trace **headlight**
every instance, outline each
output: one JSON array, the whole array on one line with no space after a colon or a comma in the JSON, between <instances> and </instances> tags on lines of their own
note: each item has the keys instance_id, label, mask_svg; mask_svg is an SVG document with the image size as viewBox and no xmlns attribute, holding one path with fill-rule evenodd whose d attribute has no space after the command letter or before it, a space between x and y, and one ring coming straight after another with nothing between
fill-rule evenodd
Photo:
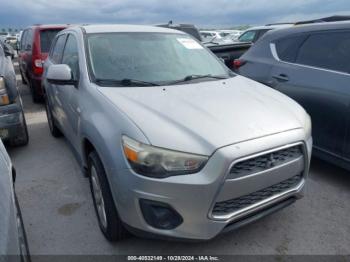
<instances>
[{"instance_id":1,"label":"headlight","mask_svg":"<svg viewBox=\"0 0 350 262\"><path fill-rule=\"evenodd\" d=\"M9 103L9 98L7 94L5 83L5 81L3 77L0 77L0 106L3 105L8 105Z\"/></svg>"},{"instance_id":2,"label":"headlight","mask_svg":"<svg viewBox=\"0 0 350 262\"><path fill-rule=\"evenodd\" d=\"M312 123L311 118L307 113L307 116L305 120L304 127L307 139L308 138L312 136Z\"/></svg>"},{"instance_id":3,"label":"headlight","mask_svg":"<svg viewBox=\"0 0 350 262\"><path fill-rule=\"evenodd\" d=\"M181 175L195 173L201 170L209 158L206 156L179 152L160 148L140 143L128 137L123 136L122 139L124 154L134 171L139 174L150 177L163 178L176 175Z\"/></svg>"}]
</instances>

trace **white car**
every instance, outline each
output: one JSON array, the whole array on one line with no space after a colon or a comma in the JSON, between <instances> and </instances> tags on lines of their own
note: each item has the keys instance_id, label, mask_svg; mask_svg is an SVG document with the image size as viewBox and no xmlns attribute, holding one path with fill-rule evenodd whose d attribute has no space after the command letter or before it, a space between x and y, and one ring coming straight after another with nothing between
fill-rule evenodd
<instances>
[{"instance_id":1,"label":"white car","mask_svg":"<svg viewBox=\"0 0 350 262\"><path fill-rule=\"evenodd\" d=\"M220 30L220 35L224 37L222 38L227 38L236 39L244 32L240 30Z\"/></svg>"},{"instance_id":2,"label":"white car","mask_svg":"<svg viewBox=\"0 0 350 262\"><path fill-rule=\"evenodd\" d=\"M219 39L223 38L226 35L223 33L221 33L217 31L200 31L200 34L202 38L202 42L208 42Z\"/></svg>"}]
</instances>

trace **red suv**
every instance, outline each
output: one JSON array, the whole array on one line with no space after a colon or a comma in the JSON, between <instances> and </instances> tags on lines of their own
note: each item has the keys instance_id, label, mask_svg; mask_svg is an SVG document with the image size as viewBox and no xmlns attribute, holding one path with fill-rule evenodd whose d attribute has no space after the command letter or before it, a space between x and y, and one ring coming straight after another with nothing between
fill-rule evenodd
<instances>
[{"instance_id":1,"label":"red suv","mask_svg":"<svg viewBox=\"0 0 350 262\"><path fill-rule=\"evenodd\" d=\"M22 79L22 82L29 85L32 95L33 101L37 103L42 101L43 95L41 84L41 78L43 71L43 61L47 58L52 41L57 33L62 30L68 27L68 25L34 25L24 30L22 36L20 45L19 56L19 66Z\"/></svg>"}]
</instances>

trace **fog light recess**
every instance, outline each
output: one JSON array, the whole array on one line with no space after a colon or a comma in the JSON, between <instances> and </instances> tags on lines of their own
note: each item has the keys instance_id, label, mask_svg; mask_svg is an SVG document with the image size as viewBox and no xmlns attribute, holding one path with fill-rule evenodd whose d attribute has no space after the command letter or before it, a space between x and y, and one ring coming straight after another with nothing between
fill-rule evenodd
<instances>
[{"instance_id":1,"label":"fog light recess","mask_svg":"<svg viewBox=\"0 0 350 262\"><path fill-rule=\"evenodd\" d=\"M183 221L183 219L179 213L170 206L168 204L160 202L142 199L140 201L140 205L145 221L151 226L158 229L169 230L173 229L179 226Z\"/></svg>"}]
</instances>

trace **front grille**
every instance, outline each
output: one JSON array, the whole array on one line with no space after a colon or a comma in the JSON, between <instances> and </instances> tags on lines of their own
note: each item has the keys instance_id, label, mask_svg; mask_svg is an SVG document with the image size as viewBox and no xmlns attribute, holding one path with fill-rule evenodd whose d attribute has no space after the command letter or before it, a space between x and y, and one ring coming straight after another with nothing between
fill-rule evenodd
<instances>
[{"instance_id":1,"label":"front grille","mask_svg":"<svg viewBox=\"0 0 350 262\"><path fill-rule=\"evenodd\" d=\"M231 179L239 177L243 177L252 174L264 171L281 165L296 159L303 155L302 147L299 145L284 149L283 149L265 154L246 160L236 163L231 169L229 174L228 179Z\"/></svg>"},{"instance_id":2,"label":"front grille","mask_svg":"<svg viewBox=\"0 0 350 262\"><path fill-rule=\"evenodd\" d=\"M216 203L213 210L213 215L223 215L231 213L239 210L254 204L268 198L280 193L288 190L296 186L300 183L302 179L302 175L300 174L295 176L276 184L266 188L244 196L237 198L229 200Z\"/></svg>"}]
</instances>

